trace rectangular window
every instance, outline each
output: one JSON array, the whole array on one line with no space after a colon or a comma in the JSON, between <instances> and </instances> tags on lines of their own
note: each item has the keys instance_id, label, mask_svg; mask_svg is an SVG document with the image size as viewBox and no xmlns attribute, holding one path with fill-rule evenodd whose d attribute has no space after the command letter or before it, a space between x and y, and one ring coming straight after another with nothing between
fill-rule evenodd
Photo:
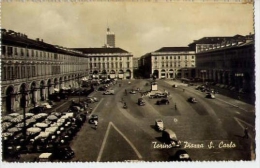
<instances>
[{"instance_id":1,"label":"rectangular window","mask_svg":"<svg viewBox=\"0 0 260 168\"><path fill-rule=\"evenodd\" d=\"M113 57L111 57L112 62L113 61Z\"/></svg>"},{"instance_id":2,"label":"rectangular window","mask_svg":"<svg viewBox=\"0 0 260 168\"><path fill-rule=\"evenodd\" d=\"M187 59L187 56L185 56L185 59Z\"/></svg>"},{"instance_id":3,"label":"rectangular window","mask_svg":"<svg viewBox=\"0 0 260 168\"><path fill-rule=\"evenodd\" d=\"M24 56L24 51L22 47L20 50L21 56Z\"/></svg>"},{"instance_id":4,"label":"rectangular window","mask_svg":"<svg viewBox=\"0 0 260 168\"><path fill-rule=\"evenodd\" d=\"M2 80L6 81L5 80L7 79L6 74L6 67L3 67L2 74Z\"/></svg>"},{"instance_id":5,"label":"rectangular window","mask_svg":"<svg viewBox=\"0 0 260 168\"><path fill-rule=\"evenodd\" d=\"M7 53L8 55L12 55L13 53L12 47L8 47L7 49Z\"/></svg>"},{"instance_id":6,"label":"rectangular window","mask_svg":"<svg viewBox=\"0 0 260 168\"><path fill-rule=\"evenodd\" d=\"M127 68L130 68L130 62L127 62Z\"/></svg>"},{"instance_id":7,"label":"rectangular window","mask_svg":"<svg viewBox=\"0 0 260 168\"><path fill-rule=\"evenodd\" d=\"M178 56L178 59L180 59L180 56Z\"/></svg>"},{"instance_id":8,"label":"rectangular window","mask_svg":"<svg viewBox=\"0 0 260 168\"><path fill-rule=\"evenodd\" d=\"M157 57L154 57L155 60L157 60Z\"/></svg>"},{"instance_id":9,"label":"rectangular window","mask_svg":"<svg viewBox=\"0 0 260 168\"><path fill-rule=\"evenodd\" d=\"M109 70L109 63L107 63L107 67Z\"/></svg>"},{"instance_id":10,"label":"rectangular window","mask_svg":"<svg viewBox=\"0 0 260 168\"><path fill-rule=\"evenodd\" d=\"M14 55L18 55L17 48L15 46L14 51Z\"/></svg>"},{"instance_id":11,"label":"rectangular window","mask_svg":"<svg viewBox=\"0 0 260 168\"><path fill-rule=\"evenodd\" d=\"M37 58L38 56L38 51L35 51L35 54Z\"/></svg>"},{"instance_id":12,"label":"rectangular window","mask_svg":"<svg viewBox=\"0 0 260 168\"><path fill-rule=\"evenodd\" d=\"M129 60L129 57L127 57L127 60Z\"/></svg>"},{"instance_id":13,"label":"rectangular window","mask_svg":"<svg viewBox=\"0 0 260 168\"><path fill-rule=\"evenodd\" d=\"M104 56L102 60L103 60L104 62L105 58Z\"/></svg>"},{"instance_id":14,"label":"rectangular window","mask_svg":"<svg viewBox=\"0 0 260 168\"><path fill-rule=\"evenodd\" d=\"M34 50L31 50L31 57L34 57Z\"/></svg>"},{"instance_id":15,"label":"rectangular window","mask_svg":"<svg viewBox=\"0 0 260 168\"><path fill-rule=\"evenodd\" d=\"M166 56L166 59L168 59L168 56Z\"/></svg>"},{"instance_id":16,"label":"rectangular window","mask_svg":"<svg viewBox=\"0 0 260 168\"><path fill-rule=\"evenodd\" d=\"M120 68L122 68L122 62L120 62Z\"/></svg>"},{"instance_id":17,"label":"rectangular window","mask_svg":"<svg viewBox=\"0 0 260 168\"><path fill-rule=\"evenodd\" d=\"M58 54L56 52L54 55L54 59L58 59Z\"/></svg>"},{"instance_id":18,"label":"rectangular window","mask_svg":"<svg viewBox=\"0 0 260 168\"><path fill-rule=\"evenodd\" d=\"M5 55L6 53L6 46L1 46L1 51L2 55Z\"/></svg>"},{"instance_id":19,"label":"rectangular window","mask_svg":"<svg viewBox=\"0 0 260 168\"><path fill-rule=\"evenodd\" d=\"M170 59L172 59L172 56L170 56Z\"/></svg>"},{"instance_id":20,"label":"rectangular window","mask_svg":"<svg viewBox=\"0 0 260 168\"><path fill-rule=\"evenodd\" d=\"M194 56L192 56L192 59L194 59Z\"/></svg>"}]
</instances>

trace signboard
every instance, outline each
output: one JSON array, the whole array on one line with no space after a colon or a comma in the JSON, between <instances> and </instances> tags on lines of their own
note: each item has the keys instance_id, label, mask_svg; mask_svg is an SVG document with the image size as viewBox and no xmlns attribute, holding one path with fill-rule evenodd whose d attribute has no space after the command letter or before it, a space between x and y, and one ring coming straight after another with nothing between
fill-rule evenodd
<instances>
[{"instance_id":1,"label":"signboard","mask_svg":"<svg viewBox=\"0 0 260 168\"><path fill-rule=\"evenodd\" d=\"M152 82L151 85L151 90L153 91L157 91L158 90L157 83L156 82Z\"/></svg>"}]
</instances>

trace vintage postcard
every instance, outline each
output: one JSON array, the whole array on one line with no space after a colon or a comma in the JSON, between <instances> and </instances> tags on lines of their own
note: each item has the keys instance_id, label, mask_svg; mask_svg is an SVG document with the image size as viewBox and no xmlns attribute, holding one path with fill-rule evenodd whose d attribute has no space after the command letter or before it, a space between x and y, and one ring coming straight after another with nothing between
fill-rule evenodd
<instances>
[{"instance_id":1,"label":"vintage postcard","mask_svg":"<svg viewBox=\"0 0 260 168\"><path fill-rule=\"evenodd\" d=\"M175 165L194 168L199 163L210 165L217 162L223 166L228 165L257 167L257 138L256 78L256 42L259 31L255 28L256 6L258 2L251 0L123 0L116 1L100 0L2 0L1 5L1 157L1 164L5 167L15 163L22 166L32 163L42 166L47 165L42 163L59 163L69 167L71 162L79 166L98 163L107 163L116 162L124 165L171 166Z\"/></svg>"}]
</instances>

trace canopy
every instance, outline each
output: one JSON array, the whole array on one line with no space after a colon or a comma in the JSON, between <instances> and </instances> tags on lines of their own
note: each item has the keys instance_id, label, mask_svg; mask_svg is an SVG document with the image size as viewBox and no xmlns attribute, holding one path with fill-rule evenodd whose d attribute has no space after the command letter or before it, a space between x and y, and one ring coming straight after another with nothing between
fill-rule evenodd
<instances>
[{"instance_id":1,"label":"canopy","mask_svg":"<svg viewBox=\"0 0 260 168\"><path fill-rule=\"evenodd\" d=\"M14 127L23 128L24 127L24 123L22 122L20 123L19 123ZM26 126L28 126L30 124L26 122Z\"/></svg>"},{"instance_id":2,"label":"canopy","mask_svg":"<svg viewBox=\"0 0 260 168\"><path fill-rule=\"evenodd\" d=\"M36 139L42 138L46 138L51 134L49 132L40 132L40 134L39 135L34 138Z\"/></svg>"},{"instance_id":3,"label":"canopy","mask_svg":"<svg viewBox=\"0 0 260 168\"><path fill-rule=\"evenodd\" d=\"M11 128L10 128L6 131L12 133L21 131L21 128L13 127Z\"/></svg>"},{"instance_id":4,"label":"canopy","mask_svg":"<svg viewBox=\"0 0 260 168\"><path fill-rule=\"evenodd\" d=\"M9 116L16 117L20 115L19 113L10 113Z\"/></svg>"},{"instance_id":5,"label":"canopy","mask_svg":"<svg viewBox=\"0 0 260 168\"><path fill-rule=\"evenodd\" d=\"M15 123L21 122L22 120L22 118L18 117L11 119L10 122Z\"/></svg>"},{"instance_id":6,"label":"canopy","mask_svg":"<svg viewBox=\"0 0 260 168\"><path fill-rule=\"evenodd\" d=\"M4 122L1 124L2 130L5 130L11 126L13 124L10 122Z\"/></svg>"},{"instance_id":7,"label":"canopy","mask_svg":"<svg viewBox=\"0 0 260 168\"><path fill-rule=\"evenodd\" d=\"M31 134L38 133L42 130L41 129L37 127L32 127L27 129L27 134Z\"/></svg>"},{"instance_id":8,"label":"canopy","mask_svg":"<svg viewBox=\"0 0 260 168\"><path fill-rule=\"evenodd\" d=\"M49 120L54 121L52 120L57 120L58 118L58 117L54 115L50 115L46 118Z\"/></svg>"},{"instance_id":9,"label":"canopy","mask_svg":"<svg viewBox=\"0 0 260 168\"><path fill-rule=\"evenodd\" d=\"M31 117L35 115L32 113L27 113L25 114L27 117Z\"/></svg>"},{"instance_id":10,"label":"canopy","mask_svg":"<svg viewBox=\"0 0 260 168\"><path fill-rule=\"evenodd\" d=\"M47 128L46 127L45 132L53 133L57 131L58 130L58 126L52 126Z\"/></svg>"},{"instance_id":11,"label":"canopy","mask_svg":"<svg viewBox=\"0 0 260 168\"><path fill-rule=\"evenodd\" d=\"M13 119L13 117L8 115L7 116L3 116L2 119L2 121L11 121L9 120Z\"/></svg>"},{"instance_id":12,"label":"canopy","mask_svg":"<svg viewBox=\"0 0 260 168\"><path fill-rule=\"evenodd\" d=\"M44 128L48 127L48 124L44 123L36 123L35 126L40 128Z\"/></svg>"}]
</instances>

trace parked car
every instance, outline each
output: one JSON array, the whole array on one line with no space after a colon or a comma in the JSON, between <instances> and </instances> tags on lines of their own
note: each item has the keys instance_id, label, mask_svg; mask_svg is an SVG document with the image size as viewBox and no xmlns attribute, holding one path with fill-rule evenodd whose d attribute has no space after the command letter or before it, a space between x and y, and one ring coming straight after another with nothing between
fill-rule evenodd
<instances>
[{"instance_id":1,"label":"parked car","mask_svg":"<svg viewBox=\"0 0 260 168\"><path fill-rule=\"evenodd\" d=\"M159 131L162 131L164 128L164 124L162 120L160 119L156 119L155 122L155 129Z\"/></svg>"},{"instance_id":2,"label":"parked car","mask_svg":"<svg viewBox=\"0 0 260 168\"><path fill-rule=\"evenodd\" d=\"M215 99L215 95L211 93L207 93L206 98Z\"/></svg>"},{"instance_id":3,"label":"parked car","mask_svg":"<svg viewBox=\"0 0 260 168\"><path fill-rule=\"evenodd\" d=\"M132 94L136 94L136 91L134 90L132 90L128 93Z\"/></svg>"},{"instance_id":4,"label":"parked car","mask_svg":"<svg viewBox=\"0 0 260 168\"><path fill-rule=\"evenodd\" d=\"M64 147L56 149L54 153L55 158L62 160L67 160L72 159L75 155L74 151L68 146L66 147Z\"/></svg>"},{"instance_id":5,"label":"parked car","mask_svg":"<svg viewBox=\"0 0 260 168\"><path fill-rule=\"evenodd\" d=\"M172 161L192 161L188 153L186 152L188 151L182 150L178 150L173 157Z\"/></svg>"},{"instance_id":6,"label":"parked car","mask_svg":"<svg viewBox=\"0 0 260 168\"><path fill-rule=\"evenodd\" d=\"M89 121L90 124L94 124L94 121L98 121L98 115L94 115L96 114L92 115L91 114Z\"/></svg>"},{"instance_id":7,"label":"parked car","mask_svg":"<svg viewBox=\"0 0 260 168\"><path fill-rule=\"evenodd\" d=\"M179 147L181 146L179 140L177 138L176 133L169 129L164 129L162 132L162 138L165 143L169 144L173 147Z\"/></svg>"},{"instance_id":8,"label":"parked car","mask_svg":"<svg viewBox=\"0 0 260 168\"><path fill-rule=\"evenodd\" d=\"M168 99L162 99L160 100L159 100L155 103L158 105L162 105L163 104L168 105L170 103Z\"/></svg>"},{"instance_id":9,"label":"parked car","mask_svg":"<svg viewBox=\"0 0 260 168\"><path fill-rule=\"evenodd\" d=\"M107 95L114 95L114 90L107 90L102 94Z\"/></svg>"},{"instance_id":10,"label":"parked car","mask_svg":"<svg viewBox=\"0 0 260 168\"><path fill-rule=\"evenodd\" d=\"M29 111L30 113L34 113L35 114L40 113L44 111L44 107L42 106L37 106L35 107L30 109Z\"/></svg>"},{"instance_id":11,"label":"parked car","mask_svg":"<svg viewBox=\"0 0 260 168\"><path fill-rule=\"evenodd\" d=\"M107 89L107 87L103 86L102 86L98 88L98 91L106 91Z\"/></svg>"},{"instance_id":12,"label":"parked car","mask_svg":"<svg viewBox=\"0 0 260 168\"><path fill-rule=\"evenodd\" d=\"M138 105L141 106L145 105L145 103L143 99L144 98L139 98L138 101Z\"/></svg>"},{"instance_id":13,"label":"parked car","mask_svg":"<svg viewBox=\"0 0 260 168\"><path fill-rule=\"evenodd\" d=\"M197 103L197 101L194 97L190 97L190 99L189 97L187 101L191 103Z\"/></svg>"},{"instance_id":14,"label":"parked car","mask_svg":"<svg viewBox=\"0 0 260 168\"><path fill-rule=\"evenodd\" d=\"M41 106L42 106L46 109L51 109L52 107L49 103L45 102L47 103L42 103Z\"/></svg>"},{"instance_id":15,"label":"parked car","mask_svg":"<svg viewBox=\"0 0 260 168\"><path fill-rule=\"evenodd\" d=\"M173 84L172 86L173 88L177 88L179 86L177 84Z\"/></svg>"},{"instance_id":16,"label":"parked car","mask_svg":"<svg viewBox=\"0 0 260 168\"><path fill-rule=\"evenodd\" d=\"M93 100L95 101L93 102L98 102L99 101L97 97L88 96L87 99L89 98Z\"/></svg>"}]
</instances>

